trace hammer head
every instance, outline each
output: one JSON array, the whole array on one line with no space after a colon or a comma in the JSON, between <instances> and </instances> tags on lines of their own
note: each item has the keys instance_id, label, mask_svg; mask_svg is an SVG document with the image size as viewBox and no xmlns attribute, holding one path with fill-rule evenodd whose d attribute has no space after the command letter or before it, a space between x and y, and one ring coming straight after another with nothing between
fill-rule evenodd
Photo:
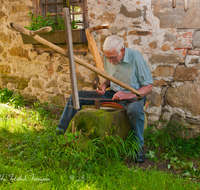
<instances>
[{"instance_id":1,"label":"hammer head","mask_svg":"<svg viewBox=\"0 0 200 190\"><path fill-rule=\"evenodd\" d=\"M93 89L95 89L96 90L98 86L99 82L99 77L95 77L94 81L93 82Z\"/></svg>"}]
</instances>

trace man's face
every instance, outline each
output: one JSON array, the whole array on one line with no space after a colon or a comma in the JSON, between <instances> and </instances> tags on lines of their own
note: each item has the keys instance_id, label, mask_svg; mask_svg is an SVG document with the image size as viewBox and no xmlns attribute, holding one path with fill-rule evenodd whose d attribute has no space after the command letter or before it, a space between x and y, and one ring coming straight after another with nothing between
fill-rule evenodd
<instances>
[{"instance_id":1,"label":"man's face","mask_svg":"<svg viewBox=\"0 0 200 190\"><path fill-rule=\"evenodd\" d=\"M115 48L109 51L106 51L104 52L106 57L109 61L111 63L114 65L117 65L124 57L124 48L121 49L118 55L118 53L117 53Z\"/></svg>"}]
</instances>

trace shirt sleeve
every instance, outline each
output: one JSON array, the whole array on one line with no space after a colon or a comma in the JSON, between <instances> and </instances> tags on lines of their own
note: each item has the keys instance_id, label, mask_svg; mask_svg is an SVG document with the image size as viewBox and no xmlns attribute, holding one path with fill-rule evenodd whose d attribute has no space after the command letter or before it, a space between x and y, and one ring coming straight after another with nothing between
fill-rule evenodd
<instances>
[{"instance_id":1,"label":"shirt sleeve","mask_svg":"<svg viewBox=\"0 0 200 190\"><path fill-rule=\"evenodd\" d=\"M138 82L141 88L141 86L146 86L150 84L153 84L153 80L150 69L149 68L141 53L137 51L136 50L135 60L136 68L137 66L136 72L136 76L138 80Z\"/></svg>"}]
</instances>

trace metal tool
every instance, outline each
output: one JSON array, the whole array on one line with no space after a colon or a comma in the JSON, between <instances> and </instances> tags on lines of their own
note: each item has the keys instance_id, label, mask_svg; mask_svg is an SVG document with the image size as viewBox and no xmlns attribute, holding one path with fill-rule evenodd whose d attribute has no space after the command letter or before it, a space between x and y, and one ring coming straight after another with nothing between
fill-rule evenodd
<instances>
[{"instance_id":1,"label":"metal tool","mask_svg":"<svg viewBox=\"0 0 200 190\"><path fill-rule=\"evenodd\" d=\"M118 100L113 100L109 98L79 98L79 100L94 100L95 102L95 107L96 109L100 109L101 103L102 102L119 102L117 103L125 101L135 102L139 100L140 99L135 98L133 99L125 99L120 101ZM71 103L72 99L71 98L67 98ZM68 107L74 107L69 105L68 105Z\"/></svg>"},{"instance_id":2,"label":"metal tool","mask_svg":"<svg viewBox=\"0 0 200 190\"><path fill-rule=\"evenodd\" d=\"M70 11L70 0L63 0L63 9L65 25L66 40L67 42L68 56L69 62L71 83L72 89L72 93L74 105L74 109L78 110L80 108L79 101L77 82L75 66L74 58L73 47L72 36L71 32Z\"/></svg>"},{"instance_id":3,"label":"metal tool","mask_svg":"<svg viewBox=\"0 0 200 190\"><path fill-rule=\"evenodd\" d=\"M102 90L101 86L99 84L99 77L95 77L93 84L93 88L95 91L98 87L101 91Z\"/></svg>"}]
</instances>

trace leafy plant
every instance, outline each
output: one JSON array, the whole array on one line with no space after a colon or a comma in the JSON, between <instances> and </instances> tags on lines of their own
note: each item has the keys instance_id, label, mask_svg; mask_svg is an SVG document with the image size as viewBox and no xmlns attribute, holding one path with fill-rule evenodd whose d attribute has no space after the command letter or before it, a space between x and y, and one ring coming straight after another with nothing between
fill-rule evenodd
<instances>
[{"instance_id":1,"label":"leafy plant","mask_svg":"<svg viewBox=\"0 0 200 190\"><path fill-rule=\"evenodd\" d=\"M65 24L64 19L60 16L59 15L53 16L48 12L46 16L46 17L41 16L43 15L38 15L32 14L31 10L29 13L30 22L30 26L26 26L24 27L30 30L37 30L43 27L51 26L52 27L52 31L57 30L65 30ZM71 20L71 29L76 29L79 27L75 24L81 21L80 20L76 20L76 21Z\"/></svg>"},{"instance_id":2,"label":"leafy plant","mask_svg":"<svg viewBox=\"0 0 200 190\"><path fill-rule=\"evenodd\" d=\"M21 107L25 105L25 102L21 95L17 92L12 91L14 90L10 90L7 88L3 89L0 89L0 102L3 103L8 103L14 105L14 107L18 107L19 106Z\"/></svg>"}]
</instances>

